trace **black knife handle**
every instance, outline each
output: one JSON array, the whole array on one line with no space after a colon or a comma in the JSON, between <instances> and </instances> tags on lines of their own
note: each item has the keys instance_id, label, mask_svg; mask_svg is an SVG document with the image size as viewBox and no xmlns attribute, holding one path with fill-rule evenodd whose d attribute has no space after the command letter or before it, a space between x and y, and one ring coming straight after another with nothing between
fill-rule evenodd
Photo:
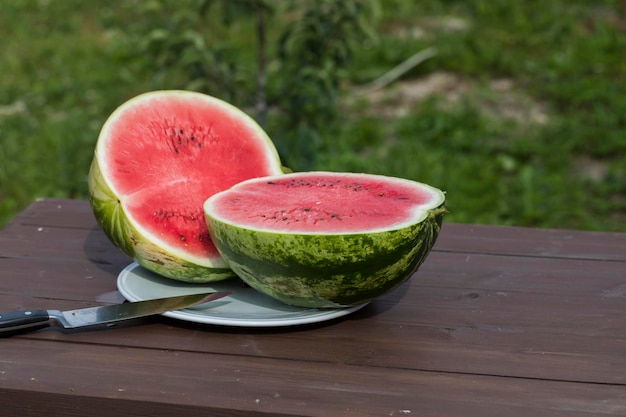
<instances>
[{"instance_id":1,"label":"black knife handle","mask_svg":"<svg viewBox=\"0 0 626 417\"><path fill-rule=\"evenodd\" d=\"M0 313L0 337L7 337L36 330L47 327L51 325L51 319L47 310L24 310L20 311L16 311Z\"/></svg>"}]
</instances>

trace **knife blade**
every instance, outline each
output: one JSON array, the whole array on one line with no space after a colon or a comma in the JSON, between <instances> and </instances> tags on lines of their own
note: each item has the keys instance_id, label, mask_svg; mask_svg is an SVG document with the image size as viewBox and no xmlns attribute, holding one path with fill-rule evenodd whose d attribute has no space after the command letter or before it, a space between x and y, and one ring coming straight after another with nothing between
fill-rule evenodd
<instances>
[{"instance_id":1,"label":"knife blade","mask_svg":"<svg viewBox=\"0 0 626 417\"><path fill-rule=\"evenodd\" d=\"M197 305L216 300L231 294L229 291L185 295L109 305L92 307L66 311L37 309L16 311L0 313L0 337L5 337L49 327L55 327L69 329L100 325L110 325L121 321L153 315Z\"/></svg>"}]
</instances>

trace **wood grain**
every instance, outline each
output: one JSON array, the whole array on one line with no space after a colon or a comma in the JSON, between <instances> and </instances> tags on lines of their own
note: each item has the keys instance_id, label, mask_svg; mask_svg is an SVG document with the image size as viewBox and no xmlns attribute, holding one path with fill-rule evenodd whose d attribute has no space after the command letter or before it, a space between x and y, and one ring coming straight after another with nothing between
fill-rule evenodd
<instances>
[{"instance_id":1,"label":"wood grain","mask_svg":"<svg viewBox=\"0 0 626 417\"><path fill-rule=\"evenodd\" d=\"M446 224L432 254L410 281L350 316L324 323L286 328L256 329L203 325L158 316L129 322L114 328L72 332L49 329L0 341L0 403L8 416L146 415L225 416L565 416L626 415L626 234ZM117 273L131 261L112 246L96 224L87 202L75 200L37 200L0 232L0 311L27 308L70 309L123 301L116 288Z\"/></svg>"}]
</instances>

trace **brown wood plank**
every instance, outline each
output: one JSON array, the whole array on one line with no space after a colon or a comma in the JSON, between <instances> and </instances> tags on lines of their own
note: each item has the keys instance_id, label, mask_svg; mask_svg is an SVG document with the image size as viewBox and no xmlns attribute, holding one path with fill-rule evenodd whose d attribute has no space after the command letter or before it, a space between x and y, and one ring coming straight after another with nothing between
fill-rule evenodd
<instances>
[{"instance_id":1,"label":"brown wood plank","mask_svg":"<svg viewBox=\"0 0 626 417\"><path fill-rule=\"evenodd\" d=\"M537 259L530 261L517 257L508 258L506 268L498 263L492 264L493 257L475 255L472 262L463 262L457 274L448 272L464 258L458 254L433 254L434 264L429 259L422 270L406 285L377 300L378 304L396 308L396 320L410 323L413 318L420 317L423 321L427 316L416 314L418 306L430 305L442 309L451 307L473 315L478 319L490 317L481 313L487 305L493 305L492 311L498 311L499 322L490 324L494 326L512 327L506 324L520 315L538 325L545 322L545 327L556 326L562 331L580 332L580 325L589 320L588 331L599 331L604 328L611 330L618 329L621 324L621 304L626 291L626 279L620 264L613 262L602 263L603 271L593 271L594 262L582 261ZM0 259L0 291L5 294L23 294L42 299L101 301L103 295L116 290L116 275L123 265L102 265L84 261L68 262L46 258L24 264L18 259ZM77 253L72 259L80 259ZM588 311L595 311L591 317ZM506 260L498 256L499 261ZM16 280L20 285L13 285Z\"/></svg>"},{"instance_id":2,"label":"brown wood plank","mask_svg":"<svg viewBox=\"0 0 626 417\"><path fill-rule=\"evenodd\" d=\"M21 224L13 224L10 228L3 230L0 234L0 258L34 259L43 260L47 259L72 263L77 262L82 262L86 259L95 263L104 264L129 264L132 260L126 256L109 241L101 230L95 226L89 229L83 228L62 228Z\"/></svg>"},{"instance_id":3,"label":"brown wood plank","mask_svg":"<svg viewBox=\"0 0 626 417\"><path fill-rule=\"evenodd\" d=\"M13 394L28 390L32 404L38 401L32 393L41 392L65 396L69 400L90 397L106 398L108 403L114 404L118 401L153 401L166 409L175 410L174 406L206 406L210 410L224 410L223 415L232 415L227 410L284 415L308 415L314 410L313 414L331 416L448 415L484 416L487 411L490 415L522 416L563 415L573 416L622 415L626 412L626 392L622 386L577 383L414 371L312 362L299 362L294 369L294 361L234 356L175 352L159 349L152 350L91 345L81 345L79 349L60 343L15 339L4 347L0 363L0 395L7 388ZM158 381L158 398L155 402L153 381ZM21 407L14 407L12 415L19 415ZM63 416L56 410L49 410L54 416ZM7 379L11 377L11 387L6 386Z\"/></svg>"},{"instance_id":4,"label":"brown wood plank","mask_svg":"<svg viewBox=\"0 0 626 417\"><path fill-rule=\"evenodd\" d=\"M626 234L622 233L582 231L563 229L540 229L506 226L457 224L444 222L444 226L434 250L439 251L516 255L530 255L540 257L560 257L603 260L626 261ZM96 224L88 202L83 200L49 199L42 199L36 201L24 211L18 215L8 227L15 224L71 228L93 228Z\"/></svg>"},{"instance_id":5,"label":"brown wood plank","mask_svg":"<svg viewBox=\"0 0 626 417\"><path fill-rule=\"evenodd\" d=\"M453 258L459 254L432 254L440 259L441 265L429 264L405 285L377 300L380 309L394 309L397 321L411 322L414 318L421 317L423 321L427 317L418 315L416 309L423 306L430 306L440 309L453 308L482 318L481 312L489 305L493 306L492 310L499 312L499 324L506 328L505 322L516 318L518 314L526 313L524 317L538 324L558 325L561 330L574 329L577 333L584 320L591 321L587 331L599 331L604 328L615 329L621 325L620 316L626 280L618 263L605 263L612 268L601 275L593 276L592 262L562 260L551 262L541 259L530 262L514 257L509 260L507 270L496 263L497 271L488 270L491 258L478 259L469 269L469 262L463 265L467 271L449 274L445 268L454 267ZM107 270L99 264L77 261L72 263L48 259L44 259L24 264L18 259L1 259L0 264L0 292L6 294L21 294L42 299L101 301L103 295L116 290L116 276L121 266L117 265ZM594 311L594 316L589 316L588 311ZM538 274L534 270L543 271Z\"/></svg>"},{"instance_id":6,"label":"brown wood plank","mask_svg":"<svg viewBox=\"0 0 626 417\"><path fill-rule=\"evenodd\" d=\"M82 200L42 198L35 201L15 217L5 228L9 228L15 224L20 224L42 226L68 228L92 228L96 223L94 216L88 201Z\"/></svg>"},{"instance_id":7,"label":"brown wood plank","mask_svg":"<svg viewBox=\"0 0 626 417\"><path fill-rule=\"evenodd\" d=\"M562 229L542 229L506 226L455 224L448 223L444 221L444 226L434 249L440 251L510 255L517 255L538 257L606 260L611 261L626 261L626 234L622 233L581 231Z\"/></svg>"},{"instance_id":8,"label":"brown wood plank","mask_svg":"<svg viewBox=\"0 0 626 417\"><path fill-rule=\"evenodd\" d=\"M502 291L549 291L564 294L573 294L591 290L600 291L607 297L622 297L626 295L626 262L609 261L601 262L585 259L527 257L446 252L435 251L429 255L425 263L413 278L423 286L447 286L481 288ZM37 264L26 263L29 268L46 262L57 263L84 263L85 259L115 275L132 261L109 242L99 229L50 229L38 230L37 226L15 225L11 230L0 233L0 261L9 262L11 258L36 260Z\"/></svg>"},{"instance_id":9,"label":"brown wood plank","mask_svg":"<svg viewBox=\"0 0 626 417\"><path fill-rule=\"evenodd\" d=\"M84 343L129 345L154 349L164 348L177 350L180 337L185 339L185 350L204 352L284 358L295 360L350 363L382 367L512 376L603 383L626 384L626 366L624 329L626 325L622 300L585 299L586 310L581 310L581 297L561 298L555 295L514 293L505 296L487 292L467 302L462 290L425 287L412 301L395 304L377 300L364 309L344 319L324 324L283 329L250 330L205 326L160 318L143 322L135 327L72 335L44 332L31 336ZM33 299L26 306L25 295L21 297L0 297L0 301L10 309L29 307L66 309L82 307L96 303L68 303L66 295L55 300L45 298Z\"/></svg>"},{"instance_id":10,"label":"brown wood plank","mask_svg":"<svg viewBox=\"0 0 626 417\"><path fill-rule=\"evenodd\" d=\"M421 286L437 286L478 289L487 289L497 291L520 291L552 293L564 295L586 294L608 297L626 297L626 262L600 261L559 258L524 257L514 256L432 252L424 264L412 279L418 281ZM468 292L468 297L473 297Z\"/></svg>"},{"instance_id":11,"label":"brown wood plank","mask_svg":"<svg viewBox=\"0 0 626 417\"><path fill-rule=\"evenodd\" d=\"M43 416L66 417L100 417L123 416L175 417L179 416L190 417L238 417L251 416L247 411L217 409L213 407L195 405L190 403L184 404L171 404L159 402L152 400L132 400L113 398L70 396L63 394L17 390L0 390L0 401L9 417L39 417ZM294 414L272 413L262 413L256 410L253 416L266 417L298 416ZM37 401L32 401L34 395Z\"/></svg>"},{"instance_id":12,"label":"brown wood plank","mask_svg":"<svg viewBox=\"0 0 626 417\"><path fill-rule=\"evenodd\" d=\"M353 330L350 322L333 323L324 328L292 329L288 332L239 332L193 324L177 323L163 319L145 320L135 326L77 334L61 334L50 331L32 335L27 338L116 346L121 345L174 351L193 352L326 363L338 363L382 368L484 375L620 385L626 388L624 342L600 338L592 345L587 344L588 338L572 335L559 335L555 337L530 331L511 340L504 335L481 331L467 331L467 335L453 335L464 331L432 325L408 325L387 330L389 326L379 323ZM363 331L369 331L371 336L362 336Z\"/></svg>"}]
</instances>

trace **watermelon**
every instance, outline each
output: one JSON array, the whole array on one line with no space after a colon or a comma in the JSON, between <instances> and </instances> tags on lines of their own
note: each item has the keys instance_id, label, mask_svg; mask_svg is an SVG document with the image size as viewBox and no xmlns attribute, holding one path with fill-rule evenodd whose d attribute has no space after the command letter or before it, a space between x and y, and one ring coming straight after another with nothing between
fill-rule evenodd
<instances>
[{"instance_id":1,"label":"watermelon","mask_svg":"<svg viewBox=\"0 0 626 417\"><path fill-rule=\"evenodd\" d=\"M211 241L203 212L203 203L210 196L246 179L282 173L281 164L275 147L261 127L242 111L227 103L211 96L187 91L155 91L140 95L124 103L111 114L102 127L89 173L90 202L99 225L115 245L145 268L165 277L188 282L206 282L226 279L234 275Z\"/></svg>"},{"instance_id":2,"label":"watermelon","mask_svg":"<svg viewBox=\"0 0 626 417\"><path fill-rule=\"evenodd\" d=\"M212 196L204 203L204 210L211 238L221 255L240 278L253 288L289 305L318 308L340 308L365 303L399 286L413 274L426 258L439 233L444 212L445 194L437 188L410 180L370 174L324 172L301 172L247 180Z\"/></svg>"}]
</instances>

